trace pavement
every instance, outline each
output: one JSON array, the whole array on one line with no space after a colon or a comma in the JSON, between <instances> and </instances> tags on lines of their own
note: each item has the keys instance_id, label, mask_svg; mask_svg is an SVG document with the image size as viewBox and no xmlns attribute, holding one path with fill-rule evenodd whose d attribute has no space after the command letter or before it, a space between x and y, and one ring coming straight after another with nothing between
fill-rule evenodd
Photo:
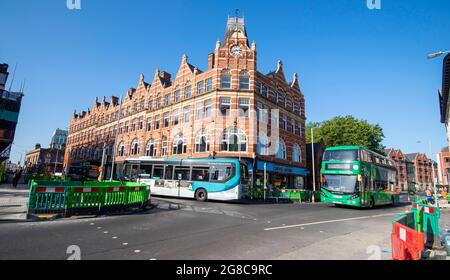
<instances>
[{"instance_id":1,"label":"pavement","mask_svg":"<svg viewBox=\"0 0 450 280\"><path fill-rule=\"evenodd\" d=\"M11 184L2 184L0 187L0 222L11 221L26 221L27 215L27 205L28 201L29 191L28 185L24 184L18 185L16 190Z\"/></svg>"},{"instance_id":2,"label":"pavement","mask_svg":"<svg viewBox=\"0 0 450 280\"><path fill-rule=\"evenodd\" d=\"M20 222L0 223L0 259L62 260L73 257L74 252L79 252L80 259L93 260L99 259L162 260L200 260L207 259L230 260L287 260L310 259L337 260L391 260L390 242L389 238L392 228L391 222L396 215L405 211L406 202L399 205L365 209L338 208L324 204L312 204L228 203L212 202L202 203L192 200L185 200L162 198L153 198L153 209L138 214L79 219L63 219L50 222Z\"/></svg>"}]
</instances>

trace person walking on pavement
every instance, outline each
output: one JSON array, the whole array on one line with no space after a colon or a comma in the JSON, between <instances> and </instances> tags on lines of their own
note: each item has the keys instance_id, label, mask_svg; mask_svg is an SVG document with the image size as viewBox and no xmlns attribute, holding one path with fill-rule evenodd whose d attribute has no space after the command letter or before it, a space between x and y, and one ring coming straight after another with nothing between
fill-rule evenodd
<instances>
[{"instance_id":1,"label":"person walking on pavement","mask_svg":"<svg viewBox=\"0 0 450 280\"><path fill-rule=\"evenodd\" d=\"M21 170L16 170L14 173L12 183L14 188L17 189L17 186L19 181L21 177L21 172L22 174Z\"/></svg>"},{"instance_id":2,"label":"person walking on pavement","mask_svg":"<svg viewBox=\"0 0 450 280\"><path fill-rule=\"evenodd\" d=\"M428 202L430 205L434 204L434 200L431 188L427 188L426 192L426 196L428 200Z\"/></svg>"}]
</instances>

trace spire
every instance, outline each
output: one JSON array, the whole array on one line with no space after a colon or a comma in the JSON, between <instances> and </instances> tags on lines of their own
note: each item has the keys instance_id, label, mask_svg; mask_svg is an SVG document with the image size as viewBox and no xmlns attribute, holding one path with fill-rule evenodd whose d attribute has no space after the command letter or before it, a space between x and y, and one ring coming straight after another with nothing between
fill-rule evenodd
<instances>
[{"instance_id":1,"label":"spire","mask_svg":"<svg viewBox=\"0 0 450 280\"><path fill-rule=\"evenodd\" d=\"M216 41L216 46L215 50L217 50L221 47L220 46L221 43L219 39Z\"/></svg>"},{"instance_id":2,"label":"spire","mask_svg":"<svg viewBox=\"0 0 450 280\"><path fill-rule=\"evenodd\" d=\"M239 38L243 39L247 39L247 45L249 45L247 37L247 33L245 27L245 22L244 18L240 18L236 16L237 17L228 17L226 28L225 36L222 47L223 47L228 40L234 33L239 32L241 34Z\"/></svg>"}]
</instances>

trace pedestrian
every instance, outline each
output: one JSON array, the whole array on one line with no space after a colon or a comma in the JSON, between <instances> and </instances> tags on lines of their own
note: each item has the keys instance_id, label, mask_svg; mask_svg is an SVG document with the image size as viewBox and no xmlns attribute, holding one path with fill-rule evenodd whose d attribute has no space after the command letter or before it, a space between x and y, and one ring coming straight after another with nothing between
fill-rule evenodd
<instances>
[{"instance_id":1,"label":"pedestrian","mask_svg":"<svg viewBox=\"0 0 450 280\"><path fill-rule=\"evenodd\" d=\"M426 196L428 200L428 203L432 205L433 204L434 204L433 194L432 193L431 188L427 188L426 192Z\"/></svg>"},{"instance_id":2,"label":"pedestrian","mask_svg":"<svg viewBox=\"0 0 450 280\"><path fill-rule=\"evenodd\" d=\"M13 173L13 174L12 182L13 188L17 188L18 183L19 179L18 175L19 175L18 169L17 171L16 169Z\"/></svg>"}]
</instances>

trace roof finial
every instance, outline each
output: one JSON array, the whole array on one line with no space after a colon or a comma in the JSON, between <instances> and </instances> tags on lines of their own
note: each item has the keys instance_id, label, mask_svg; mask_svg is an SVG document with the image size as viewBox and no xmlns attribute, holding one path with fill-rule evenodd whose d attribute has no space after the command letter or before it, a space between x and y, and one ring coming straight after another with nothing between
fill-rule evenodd
<instances>
[{"instance_id":1,"label":"roof finial","mask_svg":"<svg viewBox=\"0 0 450 280\"><path fill-rule=\"evenodd\" d=\"M278 73L281 69L283 65L283 62L280 60L278 60L277 67L277 71Z\"/></svg>"},{"instance_id":2,"label":"roof finial","mask_svg":"<svg viewBox=\"0 0 450 280\"><path fill-rule=\"evenodd\" d=\"M216 41L216 49L217 51L220 47L220 45L221 43L219 39Z\"/></svg>"}]
</instances>

